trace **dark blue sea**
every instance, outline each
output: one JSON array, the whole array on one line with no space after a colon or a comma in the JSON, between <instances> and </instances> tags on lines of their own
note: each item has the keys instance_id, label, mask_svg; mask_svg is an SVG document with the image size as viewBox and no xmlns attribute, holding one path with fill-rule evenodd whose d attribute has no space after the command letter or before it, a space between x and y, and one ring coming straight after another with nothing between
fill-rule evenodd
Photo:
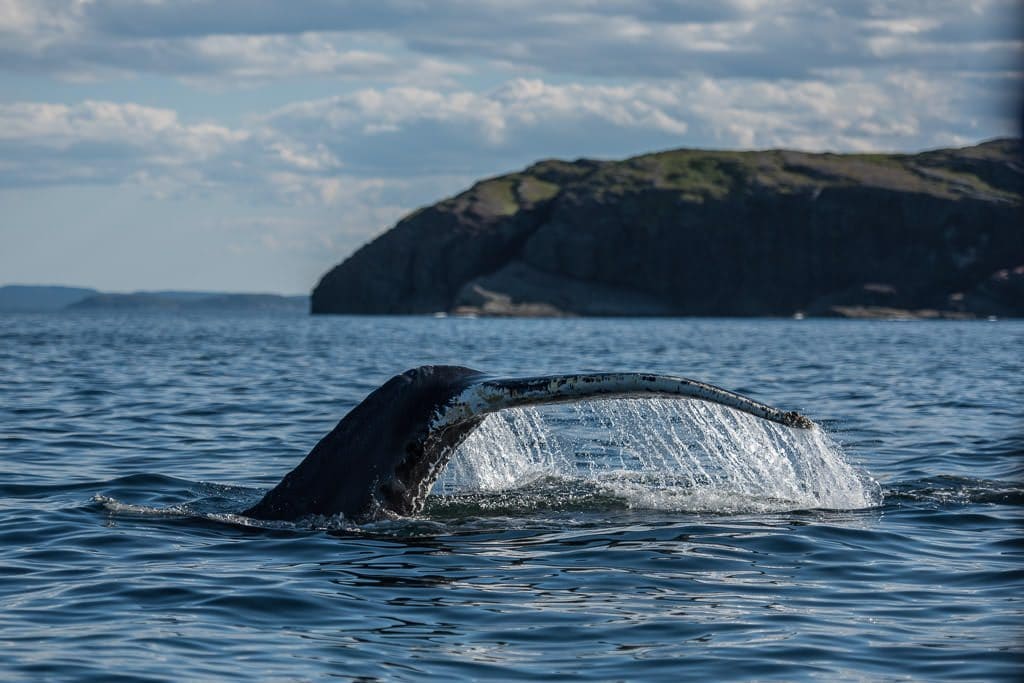
<instances>
[{"instance_id":1,"label":"dark blue sea","mask_svg":"<svg viewBox=\"0 0 1024 683\"><path fill-rule=\"evenodd\" d=\"M1019 681L1024 673L1024 322L911 322L675 319L543 320L71 313L0 316L0 679L7 680L632 680L896 680ZM420 516L358 524L338 517L262 524L236 514L278 481L362 397L400 371L428 363L460 364L505 376L612 370L652 371L700 379L812 417L823 429L801 433L705 404L666 400L610 401L500 414L488 420L456 454Z\"/></svg>"}]
</instances>

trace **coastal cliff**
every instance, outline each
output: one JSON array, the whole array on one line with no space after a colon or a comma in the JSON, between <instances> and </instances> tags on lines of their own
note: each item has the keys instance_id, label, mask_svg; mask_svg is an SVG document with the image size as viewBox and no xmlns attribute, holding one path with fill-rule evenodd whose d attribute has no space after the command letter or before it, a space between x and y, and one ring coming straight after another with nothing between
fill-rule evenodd
<instances>
[{"instance_id":1,"label":"coastal cliff","mask_svg":"<svg viewBox=\"0 0 1024 683\"><path fill-rule=\"evenodd\" d=\"M1020 140L1001 139L970 147L913 154L813 154L781 150L747 152L680 150L645 155L618 162L545 160L519 172L481 181L463 193L412 213L326 274L312 292L312 313L417 314L444 312L509 315L867 316L967 317L1024 315L1024 179Z\"/></svg>"}]
</instances>

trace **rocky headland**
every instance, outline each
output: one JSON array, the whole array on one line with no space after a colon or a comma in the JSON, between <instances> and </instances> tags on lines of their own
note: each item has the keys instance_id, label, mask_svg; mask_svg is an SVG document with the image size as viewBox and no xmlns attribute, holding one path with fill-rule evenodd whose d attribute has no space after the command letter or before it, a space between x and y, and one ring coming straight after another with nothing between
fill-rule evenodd
<instances>
[{"instance_id":1,"label":"rocky headland","mask_svg":"<svg viewBox=\"0 0 1024 683\"><path fill-rule=\"evenodd\" d=\"M541 161L522 171L481 181L459 195L416 211L327 273L312 292L312 313L385 314L455 313L528 316L595 315L938 317L1024 316L1024 176L1020 139L1001 139L962 149L946 149L914 154L814 154L781 150L743 152L679 150L645 155L621 161Z\"/></svg>"}]
</instances>

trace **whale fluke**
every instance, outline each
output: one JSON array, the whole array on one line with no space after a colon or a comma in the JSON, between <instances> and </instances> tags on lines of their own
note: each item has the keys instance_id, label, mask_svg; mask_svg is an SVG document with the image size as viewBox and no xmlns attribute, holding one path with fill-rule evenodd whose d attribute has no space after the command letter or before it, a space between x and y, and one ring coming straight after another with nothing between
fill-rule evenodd
<instances>
[{"instance_id":1,"label":"whale fluke","mask_svg":"<svg viewBox=\"0 0 1024 683\"><path fill-rule=\"evenodd\" d=\"M712 385L681 377L652 374L630 373L591 373L520 378L484 379L470 386L441 408L432 424L436 429L476 415L491 413L503 409L521 406L577 402L589 399L636 398L659 396L692 398L718 404L787 426L807 429L813 427L813 421L795 412L786 412Z\"/></svg>"},{"instance_id":2,"label":"whale fluke","mask_svg":"<svg viewBox=\"0 0 1024 683\"><path fill-rule=\"evenodd\" d=\"M290 520L309 515L341 515L357 521L389 514L408 515L421 511L427 495L454 451L488 414L507 408L598 399L674 396L715 403L793 428L810 429L815 423L796 412L785 412L724 389L689 379L656 374L630 373L571 374L521 378L493 378L473 369L455 366L422 366L393 377L350 411L279 484L269 491L260 502L242 513L253 518Z\"/></svg>"}]
</instances>

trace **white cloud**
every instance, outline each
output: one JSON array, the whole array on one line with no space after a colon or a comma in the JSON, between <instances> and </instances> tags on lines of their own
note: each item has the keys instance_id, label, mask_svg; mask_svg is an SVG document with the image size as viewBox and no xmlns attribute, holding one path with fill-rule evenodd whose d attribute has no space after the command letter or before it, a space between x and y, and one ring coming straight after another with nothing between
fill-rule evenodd
<instances>
[{"instance_id":1,"label":"white cloud","mask_svg":"<svg viewBox=\"0 0 1024 683\"><path fill-rule=\"evenodd\" d=\"M358 172L406 177L443 172L464 173L492 173L522 165L540 157L623 154L629 150L681 142L688 126L678 93L659 84L616 86L573 84L551 84L537 79L514 79L485 94L466 90L449 91L410 87L362 90L345 95L288 105L259 120L261 126L291 140L324 145L348 169Z\"/></svg>"},{"instance_id":2,"label":"white cloud","mask_svg":"<svg viewBox=\"0 0 1024 683\"><path fill-rule=\"evenodd\" d=\"M161 0L0 0L0 79L21 79L19 93L0 100L0 187L67 185L135 186L160 197L229 196L242 204L325 213L301 235L267 227L247 243L283 249L313 248L325 233L337 249L385 228L406 210L458 191L476 178L518 169L540 158L621 157L672 147L792 147L811 150L909 150L964 143L1011 132L1007 93L1021 91L1019 9L1009 0L817 3L813 0L737 0L719 3L655 0L477 2L380 0L373 3L192 0L187 6ZM198 85L202 95L181 98L178 110L133 103L135 85L159 103L161 81L152 75L175 78L183 85L177 96ZM20 101L31 78L54 102ZM103 97L75 100L92 84L103 85ZM239 86L250 88L239 104L223 105ZM222 98L196 114L199 97ZM52 85L62 79L75 79L75 87ZM230 124L216 114L232 108Z\"/></svg>"},{"instance_id":3,"label":"white cloud","mask_svg":"<svg viewBox=\"0 0 1024 683\"><path fill-rule=\"evenodd\" d=\"M188 79L209 79L225 86L246 81L311 76L334 76L432 84L466 75L466 65L478 62L514 69L516 73L569 74L602 77L674 78L699 75L727 78L814 79L819 69L852 68L982 71L1016 67L1021 48L1019 5L1015 0L871 2L820 3L815 0L716 3L644 1L595 3L589 0L494 2L378 0L372 3L307 2L291 3L269 0L192 0L184 9L179 2L106 0L2 0L0 10L0 66L78 77L92 73L165 74Z\"/></svg>"},{"instance_id":4,"label":"white cloud","mask_svg":"<svg viewBox=\"0 0 1024 683\"><path fill-rule=\"evenodd\" d=\"M621 157L672 147L792 147L811 150L911 150L977 141L1015 130L1009 111L1022 103L1020 0L834 0L606 0L476 0L376 0L372 2L245 0L0 0L0 192L20 200L24 215L49 215L50 197L93 195L98 203L145 194L176 200L159 204L206 217L209 207L230 206L248 226L234 242L237 253L275 252L275 257L244 261L246 277L270 272L285 255L304 254L301 269L309 278L406 212L467 187L476 178L520 168L540 158ZM125 220L162 222L169 234L194 223L161 214ZM196 245L220 227L195 234ZM224 265L210 257L219 278Z\"/></svg>"},{"instance_id":5,"label":"white cloud","mask_svg":"<svg viewBox=\"0 0 1024 683\"><path fill-rule=\"evenodd\" d=\"M881 80L854 69L832 69L816 80L763 81L752 79L693 78L678 82L651 81L624 86L581 84L553 84L535 79L515 79L488 93L407 88L370 89L346 95L288 105L259 120L262 126L285 138L304 144L321 144L351 172L404 177L447 171L482 175L511 170L543 157L618 157L650 150L686 146L721 147L792 147L814 151L910 150L938 146L957 140L977 140L993 128L991 120L960 117L965 102L983 97L978 85L967 81L954 90L915 70L894 71Z\"/></svg>"},{"instance_id":6,"label":"white cloud","mask_svg":"<svg viewBox=\"0 0 1024 683\"><path fill-rule=\"evenodd\" d=\"M141 106L136 104L95 101L86 101L74 105L28 102L0 104L0 153L8 162L8 168L0 176L0 183L7 185L36 185L85 183L160 182L165 184L176 177L188 184L204 174L198 170L247 142L250 134L211 123L184 125L173 110Z\"/></svg>"},{"instance_id":7,"label":"white cloud","mask_svg":"<svg viewBox=\"0 0 1024 683\"><path fill-rule=\"evenodd\" d=\"M319 33L295 35L217 35L177 40L155 39L143 42L153 53L169 55L171 64L160 67L164 71L205 87L224 87L228 84L251 84L298 77L340 78L350 80L376 80L395 83L421 83L439 85L454 83L457 77L467 72L465 67L434 58L403 54L399 45L393 40L378 38L374 40L345 38ZM193 63L191 73L173 73L173 58L176 51L188 52Z\"/></svg>"},{"instance_id":8,"label":"white cloud","mask_svg":"<svg viewBox=\"0 0 1024 683\"><path fill-rule=\"evenodd\" d=\"M176 111L127 103L88 101L73 105L26 102L0 104L0 185L104 183L139 183L161 194L201 193L217 187L268 202L334 205L365 200L376 205L407 205L373 198L380 189L431 177L476 177L514 170L542 157L620 157L651 150L685 146L724 147L792 147L810 150L920 149L984 136L991 121L960 115L984 83L967 82L953 90L920 72L908 70L873 79L860 70L835 69L819 80L767 81L702 77L668 83L658 80L625 85L545 82L539 79L513 79L488 92L404 86L365 89L329 98L297 102L249 120L239 128L208 121L184 122Z\"/></svg>"},{"instance_id":9,"label":"white cloud","mask_svg":"<svg viewBox=\"0 0 1024 683\"><path fill-rule=\"evenodd\" d=\"M287 188L337 173L406 176L441 172L465 174L496 172L548 156L622 156L662 147L688 145L785 145L837 149L923 147L942 140L983 138L1008 131L1006 84L1019 86L1022 43L1003 27L1019 17L1008 1L879 3L746 0L715 5L655 0L599 3L577 0L556 4L524 0L510 10L506 3L384 0L368 5L316 1L295 5L267 0L195 0L184 13L176 2L109 0L0 0L0 66L81 79L158 73L213 89L307 78L374 84L341 95L292 103L265 115L255 111L244 131L211 122L183 126L172 112L122 103L39 106L26 120L7 104L8 146L16 158L27 143L47 149L75 146L79 153L142 158L118 172L113 163L65 172L76 179L158 178L156 167L190 166L206 181L227 182L259 161L268 173L291 173ZM54 116L49 134L18 133L18 125L39 125ZM28 176L26 182L60 181L60 168Z\"/></svg>"},{"instance_id":10,"label":"white cloud","mask_svg":"<svg viewBox=\"0 0 1024 683\"><path fill-rule=\"evenodd\" d=\"M155 74L173 77L208 88L230 88L299 77L370 79L393 83L412 82L444 85L467 71L464 67L431 56L407 53L399 39L382 34L336 33L313 27L307 32L271 31L245 31L246 19L270 11L267 3L240 8L234 19L237 29L226 23L217 31L175 29L183 20L204 18L203 3L196 3L186 12L178 3L115 3L48 0L0 0L0 68L13 73L42 73L78 83ZM138 31L133 16L159 10L171 12L177 19L167 22L163 30ZM278 2L274 11L304 17L303 9Z\"/></svg>"},{"instance_id":11,"label":"white cloud","mask_svg":"<svg viewBox=\"0 0 1024 683\"><path fill-rule=\"evenodd\" d=\"M224 144L244 139L247 134L212 124L185 126L179 122L177 113L172 110L142 106L131 103L118 103L88 100L75 105L23 102L0 105L0 118L5 124L0 130L0 139L9 142L21 141L42 147L65 149L84 142L101 141L116 141L122 144L143 146L148 145L157 137L165 138L168 143L182 145L193 153L201 155Z\"/></svg>"}]
</instances>

